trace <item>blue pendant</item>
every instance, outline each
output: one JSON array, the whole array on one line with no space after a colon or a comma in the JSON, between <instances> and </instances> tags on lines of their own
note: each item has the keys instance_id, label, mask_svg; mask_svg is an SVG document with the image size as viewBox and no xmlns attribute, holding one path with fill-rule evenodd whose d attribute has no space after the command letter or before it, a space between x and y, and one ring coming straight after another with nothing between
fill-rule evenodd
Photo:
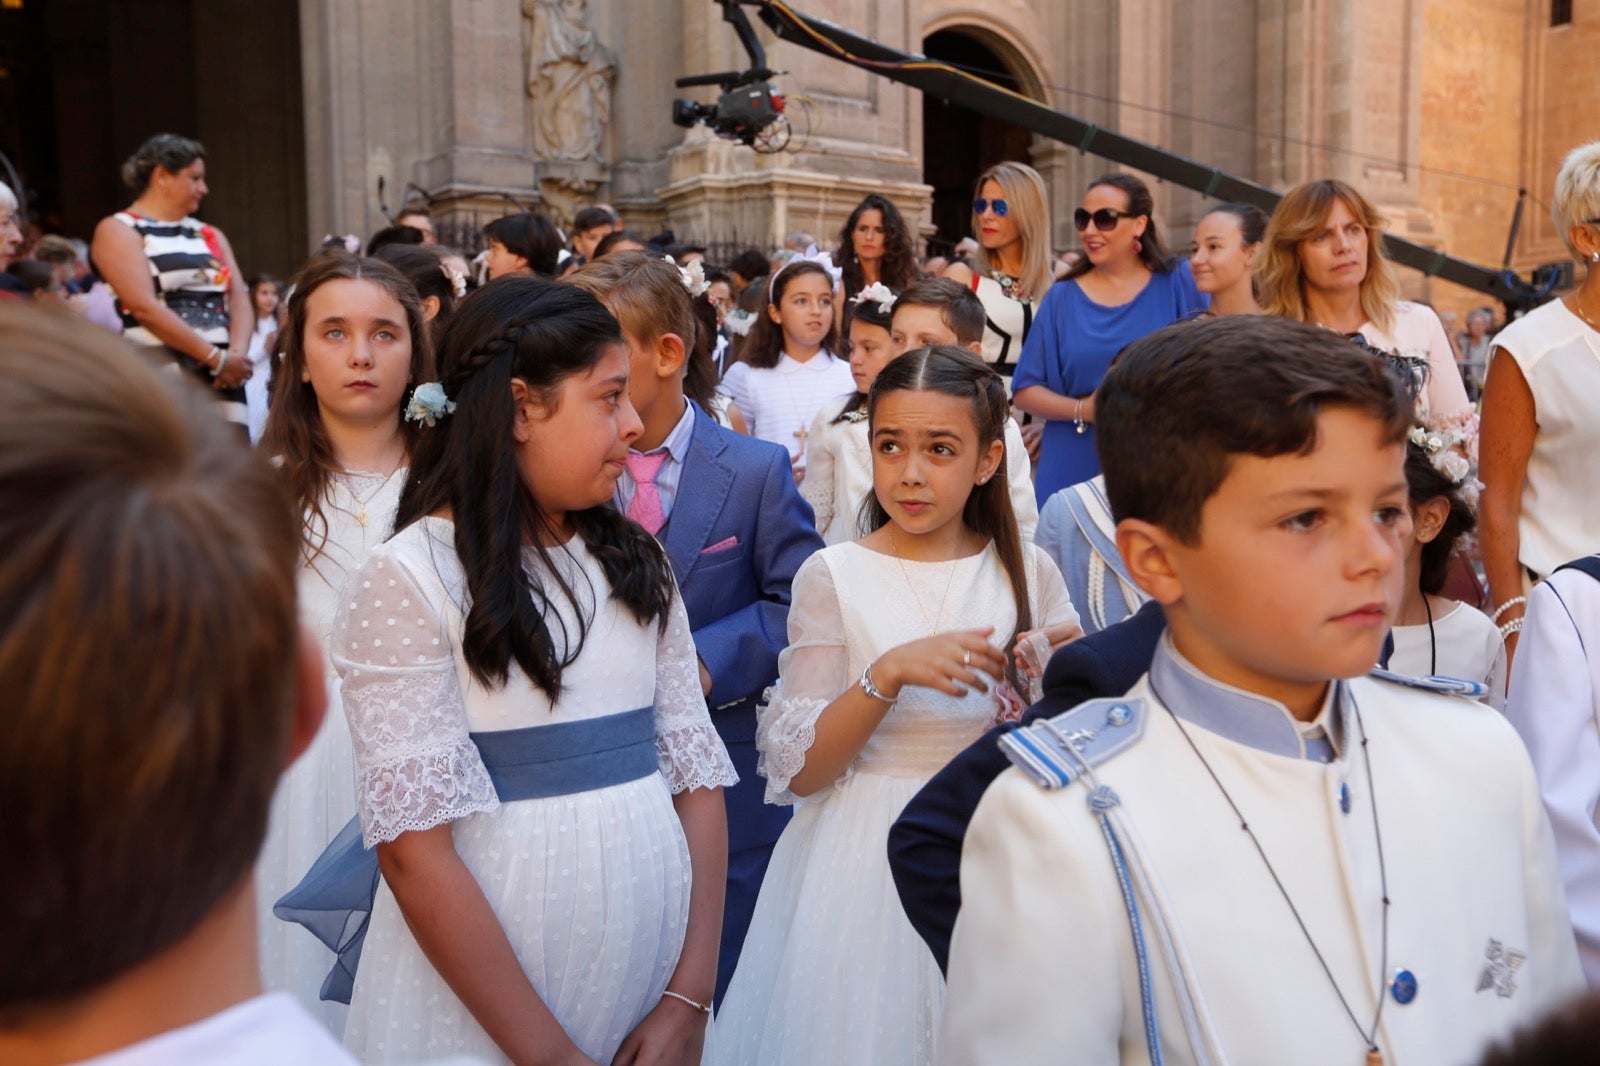
<instances>
[{"instance_id":1,"label":"blue pendant","mask_svg":"<svg viewBox=\"0 0 1600 1066\"><path fill-rule=\"evenodd\" d=\"M1351 809L1351 799L1348 784L1341 782L1339 792L1339 804L1342 813L1349 814Z\"/></svg>"},{"instance_id":2,"label":"blue pendant","mask_svg":"<svg viewBox=\"0 0 1600 1066\"><path fill-rule=\"evenodd\" d=\"M1404 968L1395 972L1391 980L1390 988L1393 999L1402 1006L1410 1004L1416 997L1418 990L1418 981L1412 972Z\"/></svg>"}]
</instances>

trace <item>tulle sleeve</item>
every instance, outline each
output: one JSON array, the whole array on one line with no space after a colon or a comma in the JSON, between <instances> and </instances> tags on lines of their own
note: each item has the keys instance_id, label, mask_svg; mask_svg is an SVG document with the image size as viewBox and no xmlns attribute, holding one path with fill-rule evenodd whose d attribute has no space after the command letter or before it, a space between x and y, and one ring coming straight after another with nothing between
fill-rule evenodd
<instances>
[{"instance_id":1,"label":"tulle sleeve","mask_svg":"<svg viewBox=\"0 0 1600 1066\"><path fill-rule=\"evenodd\" d=\"M699 678L698 662L689 621L680 596L674 591L667 624L657 641L655 703L656 743L661 773L674 794L688 790L733 786L739 779L725 748L710 719Z\"/></svg>"},{"instance_id":2,"label":"tulle sleeve","mask_svg":"<svg viewBox=\"0 0 1600 1066\"><path fill-rule=\"evenodd\" d=\"M380 548L359 567L346 585L332 635L332 660L342 679L342 698L357 765L357 808L367 846L395 840L403 832L428 829L500 805L478 750L469 737L468 720L449 640L438 617L406 570Z\"/></svg>"},{"instance_id":3,"label":"tulle sleeve","mask_svg":"<svg viewBox=\"0 0 1600 1066\"><path fill-rule=\"evenodd\" d=\"M1049 553L1037 544L1024 544L1024 551L1030 555L1033 574L1032 590L1034 597L1035 629L1063 623L1081 626L1081 620L1058 566Z\"/></svg>"},{"instance_id":4,"label":"tulle sleeve","mask_svg":"<svg viewBox=\"0 0 1600 1066\"><path fill-rule=\"evenodd\" d=\"M768 689L758 713L756 743L759 753L758 770L766 780L765 799L771 804L794 804L800 799L788 790L789 783L804 766L806 755L815 740L815 725L823 710L855 681L849 675L842 614L831 570L822 552L809 558L795 576L788 622L789 646L779 655L779 683Z\"/></svg>"}]
</instances>

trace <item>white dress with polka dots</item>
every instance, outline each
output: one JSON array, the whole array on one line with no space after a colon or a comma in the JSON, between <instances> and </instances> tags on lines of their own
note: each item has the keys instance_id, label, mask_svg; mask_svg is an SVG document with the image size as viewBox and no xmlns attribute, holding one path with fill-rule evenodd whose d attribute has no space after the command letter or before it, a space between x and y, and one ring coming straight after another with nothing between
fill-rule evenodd
<instances>
[{"instance_id":1,"label":"white dress with polka dots","mask_svg":"<svg viewBox=\"0 0 1600 1066\"><path fill-rule=\"evenodd\" d=\"M375 550L353 579L332 641L356 757L358 812L368 846L449 822L457 851L484 891L530 981L574 1042L592 1059L608 1063L625 1037L659 1000L678 961L687 922L691 870L685 840L670 797L685 789L731 785L737 779L704 705L686 612L676 597L664 632L638 622L611 598L604 572L579 538L552 552L563 577L585 606L586 634L578 658L564 669L562 698L554 704L513 664L507 684L491 690L472 677L459 650L468 598L449 520L426 517ZM344 1041L365 1063L406 1062L443 1053L467 1053L492 1063L508 1061L424 957L386 884L379 885L352 998ZM469 735L606 716L654 705L660 773L571 795L501 803ZM554 638L579 632L580 616L556 591L546 623ZM530 550L526 565L539 577L542 565Z\"/></svg>"}]
</instances>

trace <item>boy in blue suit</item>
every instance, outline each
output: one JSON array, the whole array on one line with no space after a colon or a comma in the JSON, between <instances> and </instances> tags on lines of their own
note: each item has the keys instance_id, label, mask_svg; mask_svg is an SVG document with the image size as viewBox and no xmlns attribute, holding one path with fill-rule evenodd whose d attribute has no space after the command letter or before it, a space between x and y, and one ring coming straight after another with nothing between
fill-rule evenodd
<instances>
[{"instance_id":1,"label":"boy in blue suit","mask_svg":"<svg viewBox=\"0 0 1600 1066\"><path fill-rule=\"evenodd\" d=\"M629 398L644 424L618 485L616 506L661 540L682 592L700 662L701 681L715 725L739 772L740 784L726 790L730 853L716 996L720 1001L740 952L771 851L789 816L789 808L764 804L754 742L757 705L766 687L777 681L777 656L786 643L791 580L805 558L823 546L811 509L797 491L785 448L736 433L716 423L706 412L715 377L704 354L693 351L697 329L689 288L700 283L686 271L642 253L614 253L582 268L570 280L601 299L621 323L631 359Z\"/></svg>"}]
</instances>

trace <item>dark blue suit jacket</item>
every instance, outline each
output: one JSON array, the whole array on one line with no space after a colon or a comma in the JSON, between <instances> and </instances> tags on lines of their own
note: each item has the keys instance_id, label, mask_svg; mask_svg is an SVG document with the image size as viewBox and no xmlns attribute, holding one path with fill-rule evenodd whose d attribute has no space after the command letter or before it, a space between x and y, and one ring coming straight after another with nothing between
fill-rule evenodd
<instances>
[{"instance_id":1,"label":"dark blue suit jacket","mask_svg":"<svg viewBox=\"0 0 1600 1066\"><path fill-rule=\"evenodd\" d=\"M812 511L795 486L787 451L779 445L747 437L720 426L696 408L691 439L669 520L658 534L680 586L698 654L714 681L708 700L714 721L725 741L754 740L755 707L765 688L776 681L778 653L786 646L792 580L800 565L823 544ZM730 824L730 850L774 840L787 820L788 808L772 808L771 816L758 818L760 825Z\"/></svg>"}]
</instances>

